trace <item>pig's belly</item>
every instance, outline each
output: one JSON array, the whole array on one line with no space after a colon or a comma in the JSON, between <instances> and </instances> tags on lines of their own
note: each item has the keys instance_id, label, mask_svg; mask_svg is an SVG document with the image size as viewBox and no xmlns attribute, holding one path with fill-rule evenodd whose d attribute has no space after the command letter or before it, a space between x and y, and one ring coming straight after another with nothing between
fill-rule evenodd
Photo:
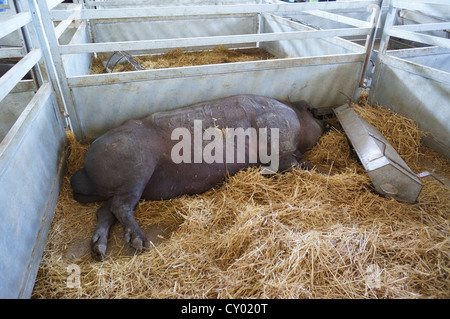
<instances>
[{"instance_id":1,"label":"pig's belly","mask_svg":"<svg viewBox=\"0 0 450 319\"><path fill-rule=\"evenodd\" d=\"M239 170L251 166L247 163L232 163L234 164L216 163L208 164L202 163L174 164L172 163L163 167L158 167L153 174L142 195L142 198L150 200L160 200L174 198L186 194L190 195L202 193L210 189L224 181L227 174L232 175L238 172Z\"/></svg>"}]
</instances>

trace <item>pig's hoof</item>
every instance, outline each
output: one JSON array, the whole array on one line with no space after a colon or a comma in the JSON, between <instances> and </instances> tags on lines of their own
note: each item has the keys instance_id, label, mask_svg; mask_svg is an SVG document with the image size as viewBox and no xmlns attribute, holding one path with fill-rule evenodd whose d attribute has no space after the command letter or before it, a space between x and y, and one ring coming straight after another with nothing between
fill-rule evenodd
<instances>
[{"instance_id":1,"label":"pig's hoof","mask_svg":"<svg viewBox=\"0 0 450 319\"><path fill-rule=\"evenodd\" d=\"M137 250L142 250L143 248L147 248L149 247L149 243L146 237L141 230L137 230L133 231L129 228L125 230L125 239L131 246Z\"/></svg>"},{"instance_id":2,"label":"pig's hoof","mask_svg":"<svg viewBox=\"0 0 450 319\"><path fill-rule=\"evenodd\" d=\"M106 255L106 251L107 247L105 244L102 244L97 241L98 242L93 242L91 246L91 254L94 259L98 261L103 261Z\"/></svg>"},{"instance_id":3,"label":"pig's hoof","mask_svg":"<svg viewBox=\"0 0 450 319\"><path fill-rule=\"evenodd\" d=\"M98 261L103 261L106 255L107 243L107 237L104 236L101 231L96 230L92 238L91 245L91 254L94 259Z\"/></svg>"}]
</instances>

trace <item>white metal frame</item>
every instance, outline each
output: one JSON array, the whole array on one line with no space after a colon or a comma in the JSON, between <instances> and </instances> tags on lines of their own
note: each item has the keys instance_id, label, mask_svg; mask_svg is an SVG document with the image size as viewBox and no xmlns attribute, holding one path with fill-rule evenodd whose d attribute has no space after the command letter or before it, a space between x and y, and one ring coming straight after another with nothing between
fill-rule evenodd
<instances>
[{"instance_id":1,"label":"white metal frame","mask_svg":"<svg viewBox=\"0 0 450 319\"><path fill-rule=\"evenodd\" d=\"M450 20L450 2L446 0L431 0L417 1L391 0L389 13L386 20L380 45L379 54L380 62L385 63L389 63L398 68L403 68L406 70L418 72L423 76L438 81L450 84L450 74L435 68L424 66L417 68L416 64L410 62L405 64L403 59L416 56L436 54L450 53L450 39L427 34L419 33L426 31L432 31L450 29L450 21L437 23L432 23L408 25L396 25L396 21L399 10L403 9L418 10L424 14L428 14L440 17L445 17ZM398 50L388 50L388 44L391 36L411 41L419 42L430 46L417 48Z\"/></svg>"},{"instance_id":2,"label":"white metal frame","mask_svg":"<svg viewBox=\"0 0 450 319\"><path fill-rule=\"evenodd\" d=\"M334 57L337 61L355 61L361 58L361 54L369 52L371 48L368 40L364 49L359 46L344 40L339 37L348 36L368 36L375 31L378 12L373 12L371 21L364 21L347 17L326 11L335 10L364 9L379 4L378 0L349 1L322 3L281 3L206 5L184 6L151 6L151 1L139 1L140 8L104 8L94 9L81 6L53 9L55 4L61 1L44 1L28 0L30 7L39 12L40 18L36 28L50 48L44 54L45 58L55 66L55 73L64 105L70 118L71 126L77 137L83 137L80 121L77 116L73 94L71 87L79 85L109 83L120 81L134 81L154 78L156 74L153 70L116 74L74 76L67 76L65 70L62 56L76 54L91 54L99 52L110 52L123 50L131 52L179 48L200 48L206 46L227 45L260 42L308 39L330 39L330 41L341 41L355 53ZM170 39L72 44L59 45L58 37L69 24L73 21L114 20L121 21L135 18L156 19L165 17L178 18L201 16L224 16L250 14L259 15L270 14L297 13L304 12L325 19L330 19L349 25L349 28L322 30L303 28L298 31L265 33L242 34L229 36L197 37ZM288 65L314 63L315 57L294 58L282 59L275 61L260 61L243 66L229 65L218 65L213 67L212 72L225 72L239 68L250 68L257 69L264 66L282 67ZM159 78L175 73L188 76L193 73L208 72L212 69L198 68L178 70L157 70ZM121 1L102 1L102 5L109 5L113 6L121 3ZM54 21L62 21L54 28ZM92 1L88 1L88 5L95 5ZM334 59L329 55L329 61Z\"/></svg>"},{"instance_id":3,"label":"white metal frame","mask_svg":"<svg viewBox=\"0 0 450 319\"><path fill-rule=\"evenodd\" d=\"M448 1L444 0L420 1L416 1L392 0L389 13L384 28L384 34L380 48L380 53L386 54L388 42L391 36L400 38L412 41L419 42L433 46L450 49L450 43L449 39L439 37L420 33L420 32L427 31L450 29L450 22L433 23L409 25L395 25L395 22L399 9L420 10L421 13L435 15L443 17L450 17L450 6Z\"/></svg>"},{"instance_id":4,"label":"white metal frame","mask_svg":"<svg viewBox=\"0 0 450 319\"><path fill-rule=\"evenodd\" d=\"M450 129L448 125L450 121L450 73L446 70L417 62L417 58L428 56L428 60L434 57L450 55L450 39L421 32L446 30L450 28L450 2L446 0L429 0L417 1L391 0L381 41L375 71L374 82L370 91L369 99L374 103L378 103L417 121L421 129L429 133L424 141L428 146L450 158ZM421 14L433 17L428 19L432 23L422 23L403 25L396 25L400 10L419 10ZM396 50L388 50L388 45L391 37L422 43L428 46ZM393 73L397 77L403 76L400 80L391 79ZM407 91L414 91L414 96L405 92ZM421 86L414 89L414 85Z\"/></svg>"},{"instance_id":5,"label":"white metal frame","mask_svg":"<svg viewBox=\"0 0 450 319\"><path fill-rule=\"evenodd\" d=\"M353 2L349 1L334 3L317 3L277 4L206 6L174 7L143 7L138 10L134 8L94 9L82 9L74 13L72 10L55 10L50 13L51 20L80 19L109 19L144 18L176 17L241 14L283 13L296 12L305 12L352 25L354 28L323 30L260 34L249 34L234 36L229 36L194 38L186 38L162 40L134 41L69 45L61 46L58 51L62 54L69 54L103 52L108 52L120 50L147 50L164 48L168 49L182 47L191 47L209 45L232 44L245 43L257 41L294 40L308 38L325 38L356 35L367 35L373 29L373 23L344 17L340 15L328 13L322 10L353 8L357 9L366 8L371 5L376 5L378 1L368 1Z\"/></svg>"},{"instance_id":6,"label":"white metal frame","mask_svg":"<svg viewBox=\"0 0 450 319\"><path fill-rule=\"evenodd\" d=\"M44 63L44 51L34 35L33 20L33 12L27 9L23 11L23 2L10 0L0 8L8 10L0 14L0 37L9 36L17 31L23 47L0 48L0 57L5 58L21 58L18 62L0 78L0 101L13 96L20 96L16 100L18 104L23 104L23 110L4 137L0 141L0 218L2 222L0 226L0 298L29 298L31 294L56 203L63 171L63 154L66 141L63 122L55 96L52 82L47 78L50 73ZM21 80L30 70L33 74L33 80ZM26 93L27 99L21 99L23 93Z\"/></svg>"}]
</instances>

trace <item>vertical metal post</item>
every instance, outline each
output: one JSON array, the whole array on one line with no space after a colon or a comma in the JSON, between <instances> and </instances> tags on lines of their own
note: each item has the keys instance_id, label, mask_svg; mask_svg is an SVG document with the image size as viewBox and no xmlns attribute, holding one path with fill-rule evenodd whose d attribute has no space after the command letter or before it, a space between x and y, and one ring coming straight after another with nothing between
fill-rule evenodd
<instances>
[{"instance_id":1,"label":"vertical metal post","mask_svg":"<svg viewBox=\"0 0 450 319\"><path fill-rule=\"evenodd\" d=\"M383 0L380 0L379 7L372 15L373 16L371 19L373 24L371 32L366 42L366 55L365 60L363 65L363 69L360 80L359 85L359 87L364 88L366 87L365 80L365 78L370 58L372 53L378 27L379 19L381 15L381 11L383 3Z\"/></svg>"},{"instance_id":2,"label":"vertical metal post","mask_svg":"<svg viewBox=\"0 0 450 319\"><path fill-rule=\"evenodd\" d=\"M385 54L387 50L390 38L390 36L388 33L389 29L396 23L397 13L398 9L394 7L393 6L391 1L389 5L389 10L387 15L380 44L379 50L379 54Z\"/></svg>"},{"instance_id":3,"label":"vertical metal post","mask_svg":"<svg viewBox=\"0 0 450 319\"><path fill-rule=\"evenodd\" d=\"M82 133L79 119L75 107L71 91L68 85L67 79L61 55L59 52L59 45L58 40L54 31L54 26L48 8L47 1L28 0L29 9L32 15L32 20L38 40L40 44L49 79L57 96L58 103L70 129L74 132L76 138L80 140L84 137Z\"/></svg>"},{"instance_id":4,"label":"vertical metal post","mask_svg":"<svg viewBox=\"0 0 450 319\"><path fill-rule=\"evenodd\" d=\"M20 28L20 34L22 38L24 48L26 52L27 53L28 53L34 48L33 46L33 42L31 39L30 34L28 30L28 24ZM35 67L31 68L30 73L31 71L32 78L35 84L36 90L38 90L43 82L43 79L41 71L36 65ZM23 12L21 3L17 0L12 0L12 4L14 5L15 13L19 13Z\"/></svg>"}]
</instances>

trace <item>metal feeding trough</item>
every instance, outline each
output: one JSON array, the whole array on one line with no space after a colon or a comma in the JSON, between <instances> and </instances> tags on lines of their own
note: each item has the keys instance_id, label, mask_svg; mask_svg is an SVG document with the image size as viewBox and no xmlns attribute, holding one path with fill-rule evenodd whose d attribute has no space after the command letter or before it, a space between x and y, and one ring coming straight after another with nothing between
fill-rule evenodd
<instances>
[{"instance_id":1,"label":"metal feeding trough","mask_svg":"<svg viewBox=\"0 0 450 319\"><path fill-rule=\"evenodd\" d=\"M414 173L395 150L378 130L357 115L357 113L347 104L334 109L334 111L345 132L370 178L377 192L387 197L406 202L415 203L423 187L423 185L418 177L433 176L428 172L423 172L419 174Z\"/></svg>"},{"instance_id":2,"label":"metal feeding trough","mask_svg":"<svg viewBox=\"0 0 450 319\"><path fill-rule=\"evenodd\" d=\"M145 68L132 56L128 53L124 51L115 51L107 60L103 61L103 64L108 73L112 73L114 69L118 64L123 66L121 71L125 70L125 69L129 64L133 70L137 71L141 70L145 70Z\"/></svg>"}]
</instances>

